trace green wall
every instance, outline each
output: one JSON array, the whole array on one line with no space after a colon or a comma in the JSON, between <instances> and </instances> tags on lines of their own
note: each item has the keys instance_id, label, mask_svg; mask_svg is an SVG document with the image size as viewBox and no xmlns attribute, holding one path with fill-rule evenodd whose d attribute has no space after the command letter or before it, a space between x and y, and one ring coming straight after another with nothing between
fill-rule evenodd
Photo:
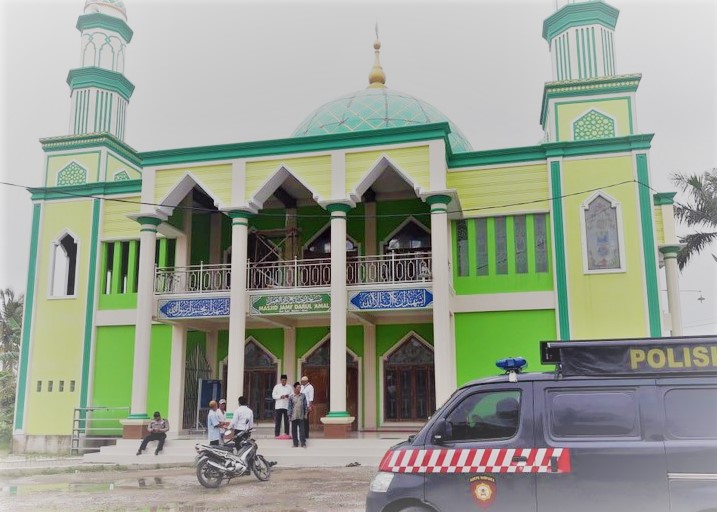
<instances>
[{"instance_id":1,"label":"green wall","mask_svg":"<svg viewBox=\"0 0 717 512\"><path fill-rule=\"evenodd\" d=\"M497 274L495 223L495 217L488 217L486 223L486 234L488 269L488 275L478 275L477 267L478 263L475 219L466 219L468 250L468 275L459 276L459 252L457 240L457 221L451 223L453 267L453 281L456 294L467 294L520 292L553 290L551 235L550 228L550 217L546 215L545 220L547 272L537 272L536 267L535 232L535 216L529 213L526 217L526 241L527 273L517 273L515 241L514 216L506 216L507 274Z\"/></svg>"},{"instance_id":2,"label":"green wall","mask_svg":"<svg viewBox=\"0 0 717 512\"><path fill-rule=\"evenodd\" d=\"M455 322L457 381L459 386L471 380L501 374L494 364L499 358L524 356L528 362L528 371L553 371L553 366L544 366L540 364L539 341L556 339L555 314L554 310L532 310L526 311L486 312L478 313L455 313Z\"/></svg>"},{"instance_id":3,"label":"green wall","mask_svg":"<svg viewBox=\"0 0 717 512\"><path fill-rule=\"evenodd\" d=\"M191 244L190 265L199 265L202 261L205 265L209 263L210 239L210 215L195 212L192 216L192 231Z\"/></svg>"},{"instance_id":4,"label":"green wall","mask_svg":"<svg viewBox=\"0 0 717 512\"><path fill-rule=\"evenodd\" d=\"M95 360L92 405L96 407L129 407L131 403L132 376L134 337L135 331L134 326L97 327L95 350ZM169 377L171 354L171 325L152 325L150 355L150 369L147 405L147 413L151 415L153 411L158 410L166 417L168 411ZM93 412L94 418L114 418L118 421L94 423L93 426L111 427L115 430L111 434L121 435L121 426L118 420L129 415L126 411Z\"/></svg>"}]
</instances>

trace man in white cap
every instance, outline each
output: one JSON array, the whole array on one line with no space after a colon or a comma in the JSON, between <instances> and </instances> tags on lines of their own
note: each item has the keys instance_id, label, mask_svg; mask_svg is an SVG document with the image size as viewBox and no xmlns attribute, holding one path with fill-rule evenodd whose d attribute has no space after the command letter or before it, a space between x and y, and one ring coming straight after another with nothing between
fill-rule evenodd
<instances>
[{"instance_id":1,"label":"man in white cap","mask_svg":"<svg viewBox=\"0 0 717 512\"><path fill-rule=\"evenodd\" d=\"M223 442L225 432L227 427L229 423L226 419L226 399L220 399L218 403L218 408L216 411L217 418L219 419L220 431L220 438Z\"/></svg>"},{"instance_id":2,"label":"man in white cap","mask_svg":"<svg viewBox=\"0 0 717 512\"><path fill-rule=\"evenodd\" d=\"M309 427L310 423L309 416L313 408L314 394L314 388L310 381L308 376L304 375L301 379L301 393L305 395L306 397L308 407L306 417L304 421L305 438L309 439Z\"/></svg>"}]
</instances>

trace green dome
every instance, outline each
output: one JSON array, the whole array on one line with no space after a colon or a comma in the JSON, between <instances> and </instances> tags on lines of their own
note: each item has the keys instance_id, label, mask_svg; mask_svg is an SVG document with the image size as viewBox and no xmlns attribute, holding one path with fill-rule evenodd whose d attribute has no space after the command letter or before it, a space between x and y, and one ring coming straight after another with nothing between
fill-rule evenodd
<instances>
[{"instance_id":1,"label":"green dome","mask_svg":"<svg viewBox=\"0 0 717 512\"><path fill-rule=\"evenodd\" d=\"M401 127L441 122L448 122L450 127L449 142L454 153L472 151L471 145L457 127L444 115L433 106L410 95L386 88L367 88L341 97L322 105L304 120L294 132L293 137L351 132L394 127Z\"/></svg>"}]
</instances>

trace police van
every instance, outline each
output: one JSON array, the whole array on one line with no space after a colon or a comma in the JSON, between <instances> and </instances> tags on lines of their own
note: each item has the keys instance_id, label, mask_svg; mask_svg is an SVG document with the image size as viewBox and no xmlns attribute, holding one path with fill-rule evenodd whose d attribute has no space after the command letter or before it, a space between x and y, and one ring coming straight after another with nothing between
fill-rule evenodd
<instances>
[{"instance_id":1,"label":"police van","mask_svg":"<svg viewBox=\"0 0 717 512\"><path fill-rule=\"evenodd\" d=\"M493 511L498 512L566 511L595 512L717 512L717 336L541 343L541 361L557 365L555 373L522 373L524 358L505 359L496 363L506 374L471 382L458 389L416 435L390 449L383 457L367 498L367 512Z\"/></svg>"}]
</instances>

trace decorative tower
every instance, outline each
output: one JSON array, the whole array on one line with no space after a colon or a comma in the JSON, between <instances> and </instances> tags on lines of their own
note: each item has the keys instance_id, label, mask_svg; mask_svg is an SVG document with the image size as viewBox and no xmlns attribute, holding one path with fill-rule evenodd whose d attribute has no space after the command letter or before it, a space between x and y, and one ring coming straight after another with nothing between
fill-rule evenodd
<instances>
[{"instance_id":1,"label":"decorative tower","mask_svg":"<svg viewBox=\"0 0 717 512\"><path fill-rule=\"evenodd\" d=\"M80 67L70 71L67 80L71 90L71 112L69 129L72 134L101 133L109 133L124 141L126 123L126 110L135 86L124 75L126 48L134 34L126 22L126 9L123 0L86 0L84 14L79 17L76 27L81 33Z\"/></svg>"},{"instance_id":2,"label":"decorative tower","mask_svg":"<svg viewBox=\"0 0 717 512\"><path fill-rule=\"evenodd\" d=\"M565 80L595 78L615 75L614 31L619 13L617 9L599 0L590 0L579 2L562 0L563 6L543 22L543 37L550 44L553 75L553 79L559 81Z\"/></svg>"},{"instance_id":3,"label":"decorative tower","mask_svg":"<svg viewBox=\"0 0 717 512\"><path fill-rule=\"evenodd\" d=\"M543 37L549 44L551 55L553 81L546 83L544 92L541 119L547 142L572 141L618 137L637 133L637 121L635 115L635 94L641 78L640 74L616 75L614 33L619 11L601 0L558 0L556 12L543 22Z\"/></svg>"}]
</instances>

